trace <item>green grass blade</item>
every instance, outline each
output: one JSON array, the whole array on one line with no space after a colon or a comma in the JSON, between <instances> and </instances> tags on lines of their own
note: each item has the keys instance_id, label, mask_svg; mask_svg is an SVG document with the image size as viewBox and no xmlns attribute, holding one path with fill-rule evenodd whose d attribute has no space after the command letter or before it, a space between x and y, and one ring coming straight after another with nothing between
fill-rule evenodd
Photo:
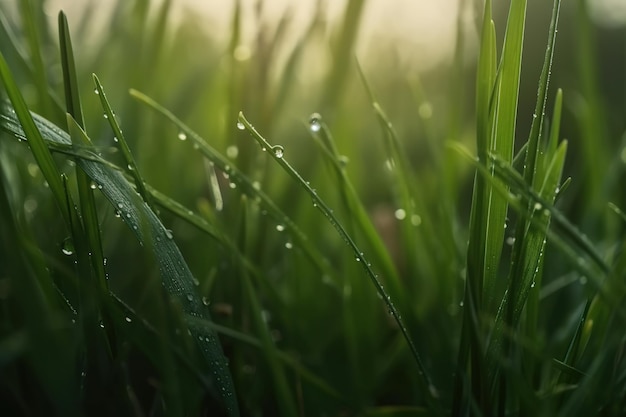
<instances>
[{"instance_id":1,"label":"green grass blade","mask_svg":"<svg viewBox=\"0 0 626 417\"><path fill-rule=\"evenodd\" d=\"M114 140L118 143L124 158L127 164L128 169L133 177L138 191L146 203L153 209L153 205L149 193L147 193L143 180L131 151L119 125L116 117L107 99L103 88L97 76L93 73L93 79L97 93L104 111L104 115L111 127L115 136Z\"/></svg>"},{"instance_id":2,"label":"green grass blade","mask_svg":"<svg viewBox=\"0 0 626 417\"><path fill-rule=\"evenodd\" d=\"M90 145L87 136L78 130L84 130L85 125L81 101L79 95L79 89L68 22L64 13L60 12L58 18L61 59L65 92L65 97L68 116L68 130L75 145ZM82 220L87 240L87 250L90 255L92 270L96 280L95 284L101 293L100 296L106 293L108 286L106 282L101 234L91 180L81 170L77 170L77 178ZM93 285L90 281L87 285Z\"/></svg>"},{"instance_id":3,"label":"green grass blade","mask_svg":"<svg viewBox=\"0 0 626 417\"><path fill-rule=\"evenodd\" d=\"M490 214L489 205L490 194L486 181L478 172L475 176L470 217L470 232L467 250L467 261L463 318L452 400L452 416L462 415L465 374L470 371L472 400L482 405L486 398L483 359L483 331L478 321L483 309L483 298L487 297L487 305L490 306L493 295L494 278L485 275L488 239L487 226ZM497 52L491 0L487 0L484 7L476 85L477 127L477 148L479 161L487 161L487 153L491 147L492 127L494 120L491 103L495 92Z\"/></svg>"},{"instance_id":4,"label":"green grass blade","mask_svg":"<svg viewBox=\"0 0 626 417\"><path fill-rule=\"evenodd\" d=\"M43 112L48 112L52 110L52 106L50 98L48 94L48 80L46 68L44 62L39 30L46 27L43 21L43 12L35 8L33 0L20 0L20 10L23 23L25 27L31 60L33 65L35 80L35 84L37 88L39 103Z\"/></svg>"},{"instance_id":5,"label":"green grass blade","mask_svg":"<svg viewBox=\"0 0 626 417\"><path fill-rule=\"evenodd\" d=\"M437 391L430 379L418 352L400 315L377 275L363 253L335 216L332 211L314 190L286 160L284 156L284 148L280 145L271 145L250 123L240 111L238 120L259 144L261 149L265 149L268 153L305 191L313 201L314 207L318 209L330 223L352 251L356 261L360 263L392 316L398 325L409 347L418 366L418 378L423 395L436 414L441 414L441 409Z\"/></svg>"},{"instance_id":6,"label":"green grass blade","mask_svg":"<svg viewBox=\"0 0 626 417\"><path fill-rule=\"evenodd\" d=\"M318 132L310 131L322 152L322 154L331 167L340 191L343 203L345 207L347 216L363 235L374 252L370 257L381 267L381 271L391 289L394 299L401 300L403 294L397 271L386 248L374 226L368 214L364 205L359 198L354 187L346 174L345 163L342 157L338 152L333 138L327 126L319 115L314 122L320 125Z\"/></svg>"},{"instance_id":7,"label":"green grass blade","mask_svg":"<svg viewBox=\"0 0 626 417\"><path fill-rule=\"evenodd\" d=\"M23 129L24 136L26 137L31 148L31 151L40 169L52 192L58 206L66 223L69 224L70 214L65 203L65 194L59 171L46 144L31 115L20 91L18 87L15 83L2 53L0 51L0 78L4 84L15 113Z\"/></svg>"}]
</instances>

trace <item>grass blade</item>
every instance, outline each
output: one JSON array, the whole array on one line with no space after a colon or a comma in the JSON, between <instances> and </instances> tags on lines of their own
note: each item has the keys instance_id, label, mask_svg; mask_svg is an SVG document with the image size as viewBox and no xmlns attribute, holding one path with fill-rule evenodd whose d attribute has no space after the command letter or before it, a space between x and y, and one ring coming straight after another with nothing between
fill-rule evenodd
<instances>
[{"instance_id":1,"label":"grass blade","mask_svg":"<svg viewBox=\"0 0 626 417\"><path fill-rule=\"evenodd\" d=\"M320 197L317 193L284 158L284 148L280 145L270 145L264 137L259 134L240 111L238 120L259 144L262 149L266 149L268 153L306 192L312 198L314 207L318 209L336 230L352 251L356 261L360 263L392 316L398 325L409 347L418 366L418 376L423 396L436 414L442 413L437 390L432 383L422 362L419 354L398 311L383 287L380 280L365 257L363 253L334 215L332 211Z\"/></svg>"}]
</instances>

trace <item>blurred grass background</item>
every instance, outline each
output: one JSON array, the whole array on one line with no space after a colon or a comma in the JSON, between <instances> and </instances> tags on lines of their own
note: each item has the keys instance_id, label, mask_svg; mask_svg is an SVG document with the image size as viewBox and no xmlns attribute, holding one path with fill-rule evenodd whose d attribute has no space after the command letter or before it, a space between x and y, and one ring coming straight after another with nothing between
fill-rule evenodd
<instances>
[{"instance_id":1,"label":"blurred grass background","mask_svg":"<svg viewBox=\"0 0 626 417\"><path fill-rule=\"evenodd\" d=\"M455 141L475 150L475 73L482 1L443 2L429 17L444 17L427 41L395 28L420 13L381 1L310 2L308 16L291 19L302 3L291 2L285 11L271 16L268 2L230 2L228 12L212 16L175 1L83 1L79 8L70 2L0 0L2 27L0 47L31 110L64 127L63 82L55 20L59 8L68 8L86 128L103 158L125 167L92 84L91 73L98 74L146 183L204 217L232 239L259 272L252 281L230 250L170 213L161 212L163 223L171 230L218 324L262 339L262 324L269 328L272 343L325 382L316 385L289 367L286 387L277 382L279 372L265 361L267 353L221 333L244 415L290 415L292 401L300 415L424 413L415 371L403 340L342 240L313 208L310 199L235 125L240 109L267 139L284 147L286 158L335 210L336 215L371 256L375 268L384 269L385 259L345 201L310 132L309 118L318 112L334 139L348 174L397 272L397 282L379 272L409 328L440 395L450 398L460 330L473 168L446 146ZM560 135L570 141L564 177L572 176L572 184L557 207L605 252L623 243L625 223L606 209L607 201L626 208L626 18L609 23L597 6L581 1L564 1L551 84L564 90L565 101ZM4 140L0 143L2 169L12 204L19 211L56 284L73 301L72 257L61 253L68 234L42 182L41 172L24 146ZM159 275L153 262L110 208L97 198L110 288L147 320L158 320L151 283ZM131 87L148 95L175 114L260 187L306 235L325 269L316 268L282 223L237 191L237 185L217 170L224 207L216 200L210 177L211 167L171 123L129 97ZM562 357L588 289L558 251L548 251L543 284L557 291L546 292L540 336L547 356ZM516 141L518 149L528 137L547 37L551 5L542 1L529 1L521 81ZM410 164L407 175L420 193L412 196L416 216L407 216L397 180L390 171L382 132L358 73L356 57L379 104L391 121ZM122 362L136 393L135 415L167 415L157 404L156 368L132 344ZM5 248L0 269L0 299L8 301L10 250ZM504 36L508 2L495 2L494 13L499 46ZM25 415L42 411L17 393L12 400ZM208 413L210 408L197 393L186 410ZM72 177L72 162L58 157L59 166ZM262 311L263 323L255 323L256 310ZM41 44L41 55L34 53L33 42Z\"/></svg>"}]
</instances>

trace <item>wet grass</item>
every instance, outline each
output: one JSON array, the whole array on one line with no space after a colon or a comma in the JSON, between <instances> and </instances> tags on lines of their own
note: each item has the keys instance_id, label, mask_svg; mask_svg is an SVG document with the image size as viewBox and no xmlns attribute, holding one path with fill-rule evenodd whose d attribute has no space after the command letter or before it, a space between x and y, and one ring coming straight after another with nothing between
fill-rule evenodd
<instances>
[{"instance_id":1,"label":"wet grass","mask_svg":"<svg viewBox=\"0 0 626 417\"><path fill-rule=\"evenodd\" d=\"M327 48L333 61L321 77L303 81L299 75L328 43L322 11L318 10L279 66L275 57L284 47L290 22L287 15L275 28L260 25L256 46L243 48L241 4L234 8L229 42L221 44L192 18L178 26L170 22L171 2L117 2L102 37L80 45L93 13L78 25L59 13L56 29L35 2L19 1L19 22L0 11L0 75L3 99L0 109L0 406L1 415L182 415L553 416L626 414L625 299L626 255L623 180L626 168L622 126L614 123L625 105L603 96L593 49L593 27L581 0L576 18L584 39L575 68L555 67L562 2L553 0L550 27L532 27L545 32L543 64L524 60L525 33L533 22L525 0L511 0L507 18L496 22L488 0L478 20L479 46L476 68L465 70L460 46L450 68L420 77L352 59L365 1L349 0ZM529 94L521 89L525 65L541 67L533 108L520 108ZM552 87L550 80L556 70L574 72L572 85ZM560 128L573 117L580 129L566 141ZM473 105L460 100L461 91L473 91ZM203 51L201 60L184 51Z\"/></svg>"}]
</instances>

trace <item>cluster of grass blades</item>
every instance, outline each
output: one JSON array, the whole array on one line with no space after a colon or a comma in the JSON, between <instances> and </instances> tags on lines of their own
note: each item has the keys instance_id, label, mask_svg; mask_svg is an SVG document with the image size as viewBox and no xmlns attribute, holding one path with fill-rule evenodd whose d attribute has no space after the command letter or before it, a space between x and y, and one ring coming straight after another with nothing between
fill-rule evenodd
<instances>
[{"instance_id":1,"label":"cluster of grass blades","mask_svg":"<svg viewBox=\"0 0 626 417\"><path fill-rule=\"evenodd\" d=\"M264 108L237 113L244 65L240 60L241 3L235 6L227 76L217 75L212 87L229 86L209 104L229 109L215 117L232 125L212 132L223 139L209 140L153 97L166 96L163 90L140 91L148 84L140 72L161 62L159 53L141 57L139 69L129 70L131 103L116 115L117 86L105 88L97 75L91 74L94 95L82 96L68 22L62 11L58 20L59 74L64 100L50 88L38 23L42 16L29 0L20 2L29 52L25 54L1 11L0 79L7 97L0 104L0 260L0 415L238 415L493 416L625 415L626 411L626 304L626 248L623 231L597 245L571 223L558 205L573 180L564 176L568 142L559 139L564 92L557 90L550 107L549 88L561 3L554 0L547 45L529 137L515 153L527 0L511 0L502 51L498 54L491 0L485 1L476 84L476 156L457 137L460 126L451 126L453 142L428 150L437 167L434 182L417 174L400 135L359 63L356 70L381 133L384 174L367 163L354 163L340 152L349 150L321 114L312 114L304 130L324 165L299 168L294 142L272 145L275 122L270 113L284 110L304 48L318 35L322 24L318 14L290 55L274 95L262 81ZM350 0L334 52L339 63L329 74L319 104L325 111L340 102L364 1ZM353 165L365 172L367 182L388 182L394 226L380 225L354 177ZM469 225L465 226L455 211L449 177L461 160L475 171ZM130 14L158 48L164 41L171 1L162 2L154 26L148 24L149 1L137 1ZM202 162L200 198L180 191L196 179L184 171L185 147ZM626 216L617 202L602 208L617 230L626 230ZM23 88L6 61L18 64L32 81L31 90ZM94 101L100 124L86 116ZM273 37L276 44L284 34L285 17ZM181 97L192 97L189 86L179 86ZM25 94L36 96L37 106L28 107ZM351 123L336 122L343 135ZM550 256L566 266L554 268ZM168 163L179 171L167 173Z\"/></svg>"}]
</instances>

